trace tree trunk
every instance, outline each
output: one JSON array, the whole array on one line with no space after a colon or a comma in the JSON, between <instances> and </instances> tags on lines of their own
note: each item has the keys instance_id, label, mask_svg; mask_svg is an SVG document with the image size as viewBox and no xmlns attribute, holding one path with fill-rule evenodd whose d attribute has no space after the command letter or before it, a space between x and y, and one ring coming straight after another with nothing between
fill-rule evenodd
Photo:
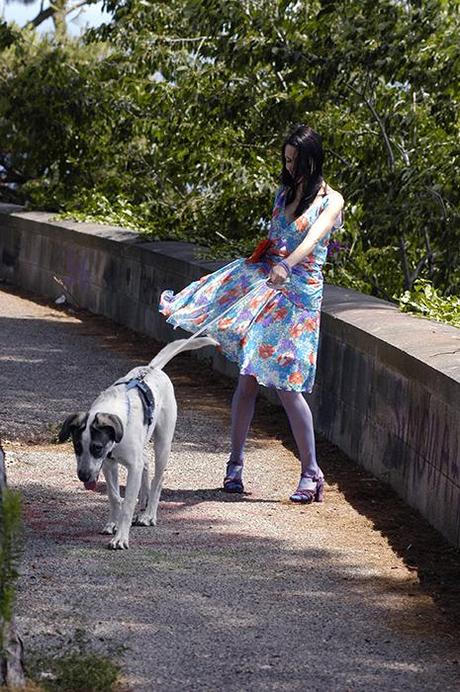
<instances>
[{"instance_id":1,"label":"tree trunk","mask_svg":"<svg viewBox=\"0 0 460 692\"><path fill-rule=\"evenodd\" d=\"M67 11L67 0L54 0L53 4L54 10L52 17L55 29L55 35L58 40L64 40L67 35L66 17Z\"/></svg>"},{"instance_id":2,"label":"tree trunk","mask_svg":"<svg viewBox=\"0 0 460 692\"><path fill-rule=\"evenodd\" d=\"M3 646L0 652L0 685L5 685L10 688L25 686L25 679L23 665L23 647L22 642L16 631L14 617L7 623L0 616L0 631L2 634ZM6 485L5 455L0 441L0 547L3 540L3 498Z\"/></svg>"}]
</instances>

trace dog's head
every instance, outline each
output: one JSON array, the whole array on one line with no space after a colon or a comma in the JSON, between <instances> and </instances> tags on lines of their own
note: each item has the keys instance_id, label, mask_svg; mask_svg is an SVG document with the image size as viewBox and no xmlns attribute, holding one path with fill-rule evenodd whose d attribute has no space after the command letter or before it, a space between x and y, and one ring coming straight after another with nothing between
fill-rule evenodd
<instances>
[{"instance_id":1,"label":"dog's head","mask_svg":"<svg viewBox=\"0 0 460 692\"><path fill-rule=\"evenodd\" d=\"M120 442L123 436L123 425L121 419L116 415L108 413L97 413L93 415L86 412L80 412L71 415L65 420L58 436L59 443L63 443L72 437L77 463L77 474L79 479L86 484L94 483L97 479L103 462L116 444Z\"/></svg>"}]
</instances>

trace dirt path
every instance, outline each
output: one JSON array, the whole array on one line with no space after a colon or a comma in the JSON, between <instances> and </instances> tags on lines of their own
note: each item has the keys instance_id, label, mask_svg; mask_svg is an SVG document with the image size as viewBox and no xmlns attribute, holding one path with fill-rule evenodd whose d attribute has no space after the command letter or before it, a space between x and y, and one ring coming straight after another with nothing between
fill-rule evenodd
<instances>
[{"instance_id":1,"label":"dirt path","mask_svg":"<svg viewBox=\"0 0 460 692\"><path fill-rule=\"evenodd\" d=\"M318 439L318 454L328 482L325 504L301 508L286 501L297 480L298 464L283 411L259 398L247 453L246 496L230 498L219 490L228 449L229 413L233 384L182 354L166 368L175 385L179 406L179 422L156 528L132 528L130 551L113 553L105 549L107 538L98 534L108 509L102 483L97 493L85 492L76 477L71 447L51 444L59 422L72 410L84 410L99 391L134 365L148 361L160 346L87 312L71 314L8 291L0 292L1 347L0 406L10 485L22 491L26 533L17 606L18 621L29 657L56 655L82 636L88 648L121 663L124 689L135 690L459 690L458 611L459 555L384 486L368 476L325 440Z\"/></svg>"}]
</instances>

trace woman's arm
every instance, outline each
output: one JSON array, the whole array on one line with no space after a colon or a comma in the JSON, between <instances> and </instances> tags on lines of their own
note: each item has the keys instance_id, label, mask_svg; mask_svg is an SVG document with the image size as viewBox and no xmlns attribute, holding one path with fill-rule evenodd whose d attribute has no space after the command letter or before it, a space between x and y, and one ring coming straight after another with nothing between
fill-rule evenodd
<instances>
[{"instance_id":1,"label":"woman's arm","mask_svg":"<svg viewBox=\"0 0 460 692\"><path fill-rule=\"evenodd\" d=\"M298 246L285 260L285 261L291 268L306 258L311 253L315 246L332 228L337 217L341 212L344 206L344 199L340 193L336 192L330 194L330 201L327 207L320 214L317 219L313 224L304 239ZM281 265L278 264L273 266L270 273L269 282L275 286L283 284L287 277L287 270Z\"/></svg>"},{"instance_id":2,"label":"woman's arm","mask_svg":"<svg viewBox=\"0 0 460 692\"><path fill-rule=\"evenodd\" d=\"M344 200L342 196L339 192L330 193L330 200L328 206L321 213L311 227L303 241L297 247L286 259L287 263L292 267L301 262L311 253L315 246L332 228L337 217L341 212L344 206Z\"/></svg>"}]
</instances>

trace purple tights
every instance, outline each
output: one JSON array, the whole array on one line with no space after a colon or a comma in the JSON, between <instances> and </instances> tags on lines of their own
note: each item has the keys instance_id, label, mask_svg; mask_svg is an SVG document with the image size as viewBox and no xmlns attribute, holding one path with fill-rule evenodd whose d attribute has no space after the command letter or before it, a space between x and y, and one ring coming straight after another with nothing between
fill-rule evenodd
<instances>
[{"instance_id":1,"label":"purple tights","mask_svg":"<svg viewBox=\"0 0 460 692\"><path fill-rule=\"evenodd\" d=\"M319 472L316 456L314 431L312 414L307 402L300 392L277 390L278 395L287 414L292 432L300 455L302 474L315 475ZM259 385L253 376L240 374L238 383L232 401L231 436L231 448L230 463L235 464L243 464L244 456L244 447L254 412Z\"/></svg>"},{"instance_id":2,"label":"purple tights","mask_svg":"<svg viewBox=\"0 0 460 692\"><path fill-rule=\"evenodd\" d=\"M258 384L256 380L253 376L240 374L238 384L233 396L231 412L231 447L230 462L233 464L243 464L244 454L244 446L252 419L254 414L255 404L258 391Z\"/></svg>"}]
</instances>

